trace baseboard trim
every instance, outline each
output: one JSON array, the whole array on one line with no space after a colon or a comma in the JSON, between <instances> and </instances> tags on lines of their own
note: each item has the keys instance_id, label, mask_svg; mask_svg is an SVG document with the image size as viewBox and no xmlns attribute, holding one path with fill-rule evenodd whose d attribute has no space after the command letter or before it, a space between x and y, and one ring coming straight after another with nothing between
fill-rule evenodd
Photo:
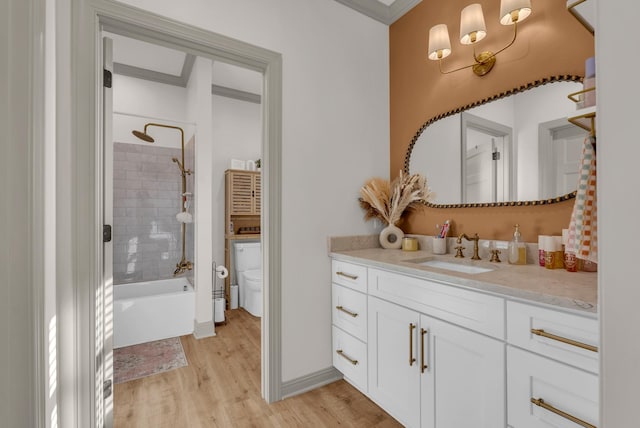
<instances>
[{"instance_id":1,"label":"baseboard trim","mask_svg":"<svg viewBox=\"0 0 640 428\"><path fill-rule=\"evenodd\" d=\"M203 339L203 338L216 336L215 329L213 321L209 321L202 323L198 323L194 320L194 329L193 336L197 339Z\"/></svg>"},{"instance_id":2,"label":"baseboard trim","mask_svg":"<svg viewBox=\"0 0 640 428\"><path fill-rule=\"evenodd\" d=\"M297 395L320 387L341 379L343 378L342 373L341 373L333 367L328 367L328 368L288 381L282 383L281 391L283 399Z\"/></svg>"}]
</instances>

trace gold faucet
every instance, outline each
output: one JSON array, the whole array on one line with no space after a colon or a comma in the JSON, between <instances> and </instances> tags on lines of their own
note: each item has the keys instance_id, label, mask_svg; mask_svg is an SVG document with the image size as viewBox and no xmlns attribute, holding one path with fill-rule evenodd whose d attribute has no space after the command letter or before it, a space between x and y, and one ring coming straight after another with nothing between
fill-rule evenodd
<instances>
[{"instance_id":1,"label":"gold faucet","mask_svg":"<svg viewBox=\"0 0 640 428\"><path fill-rule=\"evenodd\" d=\"M180 274L183 273L188 270L192 270L193 266L192 262L188 261L187 260L183 258L176 266L176 268L173 274L175 276Z\"/></svg>"},{"instance_id":2,"label":"gold faucet","mask_svg":"<svg viewBox=\"0 0 640 428\"><path fill-rule=\"evenodd\" d=\"M477 233L471 238L465 233L463 233L458 236L456 243L461 244L462 242L462 238L463 238L469 241L474 241L473 256L470 258L473 260L480 260L479 253L479 237ZM459 257L464 257L461 253L461 251L459 251L460 256ZM456 257L458 257L459 256L457 254Z\"/></svg>"}]
</instances>

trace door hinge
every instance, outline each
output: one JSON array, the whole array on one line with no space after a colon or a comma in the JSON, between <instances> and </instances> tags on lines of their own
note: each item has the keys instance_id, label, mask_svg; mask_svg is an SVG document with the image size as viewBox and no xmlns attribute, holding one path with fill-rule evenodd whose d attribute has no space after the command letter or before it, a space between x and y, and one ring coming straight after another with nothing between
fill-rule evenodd
<instances>
[{"instance_id":1,"label":"door hinge","mask_svg":"<svg viewBox=\"0 0 640 428\"><path fill-rule=\"evenodd\" d=\"M497 161L495 160L500 160L500 152L497 151L492 153L492 160Z\"/></svg>"},{"instance_id":2,"label":"door hinge","mask_svg":"<svg viewBox=\"0 0 640 428\"><path fill-rule=\"evenodd\" d=\"M103 399L106 399L112 395L112 380L110 379L103 381Z\"/></svg>"},{"instance_id":3,"label":"door hinge","mask_svg":"<svg viewBox=\"0 0 640 428\"><path fill-rule=\"evenodd\" d=\"M103 69L103 86L107 88L112 88L112 72L106 69Z\"/></svg>"},{"instance_id":4,"label":"door hinge","mask_svg":"<svg viewBox=\"0 0 640 428\"><path fill-rule=\"evenodd\" d=\"M103 242L111 242L112 238L112 226L110 225L103 225Z\"/></svg>"}]
</instances>

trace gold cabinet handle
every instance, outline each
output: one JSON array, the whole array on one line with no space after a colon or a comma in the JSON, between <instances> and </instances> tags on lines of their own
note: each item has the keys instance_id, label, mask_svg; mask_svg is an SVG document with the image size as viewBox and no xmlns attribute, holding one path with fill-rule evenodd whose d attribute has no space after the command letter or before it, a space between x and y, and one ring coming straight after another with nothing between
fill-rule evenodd
<instances>
[{"instance_id":1,"label":"gold cabinet handle","mask_svg":"<svg viewBox=\"0 0 640 428\"><path fill-rule=\"evenodd\" d=\"M541 398L537 399L532 397L530 401L534 404L549 411L558 415L583 427L588 428L597 428L596 426L591 424L572 415L554 407L548 404Z\"/></svg>"},{"instance_id":2,"label":"gold cabinet handle","mask_svg":"<svg viewBox=\"0 0 640 428\"><path fill-rule=\"evenodd\" d=\"M345 313L354 318L358 316L358 313L355 313L348 310L343 307L344 306L339 305L335 307L338 310Z\"/></svg>"},{"instance_id":3,"label":"gold cabinet handle","mask_svg":"<svg viewBox=\"0 0 640 428\"><path fill-rule=\"evenodd\" d=\"M544 337L564 343L584 349L594 352L598 352L598 347L580 342L560 336L545 332L543 329L531 329L531 333L539 336Z\"/></svg>"},{"instance_id":4,"label":"gold cabinet handle","mask_svg":"<svg viewBox=\"0 0 640 428\"><path fill-rule=\"evenodd\" d=\"M345 277L355 281L356 280L359 278L357 277L359 276L350 274L340 271L339 271L335 273L337 274L337 275Z\"/></svg>"},{"instance_id":5,"label":"gold cabinet handle","mask_svg":"<svg viewBox=\"0 0 640 428\"><path fill-rule=\"evenodd\" d=\"M409 365L412 366L412 365L416 360L413 356L413 331L416 327L417 326L410 322L409 327Z\"/></svg>"},{"instance_id":6,"label":"gold cabinet handle","mask_svg":"<svg viewBox=\"0 0 640 428\"><path fill-rule=\"evenodd\" d=\"M338 349L337 351L336 349L336 353L347 360L348 361L354 366L358 364L358 360L355 360L346 355L341 349Z\"/></svg>"},{"instance_id":7,"label":"gold cabinet handle","mask_svg":"<svg viewBox=\"0 0 640 428\"><path fill-rule=\"evenodd\" d=\"M428 334L428 330L421 328L421 373L424 373L425 369L429 369L427 364L425 364L425 335Z\"/></svg>"}]
</instances>

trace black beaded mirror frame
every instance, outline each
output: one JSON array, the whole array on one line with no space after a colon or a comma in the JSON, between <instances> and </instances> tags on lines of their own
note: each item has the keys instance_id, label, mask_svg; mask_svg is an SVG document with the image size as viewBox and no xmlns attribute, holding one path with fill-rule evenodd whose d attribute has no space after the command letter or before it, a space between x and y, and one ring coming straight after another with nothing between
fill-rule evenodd
<instances>
[{"instance_id":1,"label":"black beaded mirror frame","mask_svg":"<svg viewBox=\"0 0 640 428\"><path fill-rule=\"evenodd\" d=\"M427 127L436 121L480 105L537 87L550 83L557 82L582 82L584 77L576 75L558 75L540 79L532 82L471 103L431 118L420 127L408 147L404 162L404 172L410 174L409 168L411 153L416 142ZM424 205L433 208L461 208L492 207L535 206L556 203L575 198L576 191L553 198L541 200L525 201L492 202L480 203L446 204L435 204L425 201Z\"/></svg>"}]
</instances>

